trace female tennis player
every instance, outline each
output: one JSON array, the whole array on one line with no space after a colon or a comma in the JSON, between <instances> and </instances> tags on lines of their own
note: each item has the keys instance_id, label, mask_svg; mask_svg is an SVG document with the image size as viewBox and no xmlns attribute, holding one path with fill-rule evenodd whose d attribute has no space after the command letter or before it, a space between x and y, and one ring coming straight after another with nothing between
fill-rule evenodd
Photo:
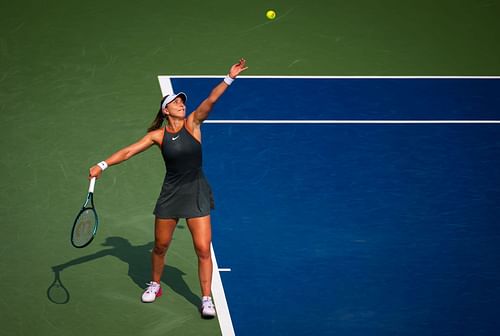
<instances>
[{"instance_id":1,"label":"female tennis player","mask_svg":"<svg viewBox=\"0 0 500 336\"><path fill-rule=\"evenodd\" d=\"M154 209L155 219L155 241L152 253L152 279L142 296L142 302L152 302L162 294L160 280L163 272L165 256L179 218L185 218L193 239L194 246L198 259L198 270L202 297L200 309L203 318L211 318L216 315L215 308L211 298L212 264L210 248L211 242L211 228L210 211L214 206L211 189L202 171L201 125L207 118L214 105L239 74L247 69L246 60L242 59L231 67L228 75L214 88L206 99L191 113L186 118L186 95L182 92L165 96L161 101L159 111L145 136L137 142L118 151L105 160L90 168L89 178L95 177L99 178L101 174L107 167L118 164L155 145L160 148L166 167L166 174L160 194Z\"/></svg>"}]
</instances>

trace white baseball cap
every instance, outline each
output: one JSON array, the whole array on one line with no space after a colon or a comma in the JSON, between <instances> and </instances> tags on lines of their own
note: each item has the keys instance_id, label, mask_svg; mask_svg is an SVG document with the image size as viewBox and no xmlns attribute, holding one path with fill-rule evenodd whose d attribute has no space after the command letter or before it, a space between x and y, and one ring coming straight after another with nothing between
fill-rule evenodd
<instances>
[{"instance_id":1,"label":"white baseball cap","mask_svg":"<svg viewBox=\"0 0 500 336\"><path fill-rule=\"evenodd\" d=\"M175 93L169 94L165 96L161 105L161 108L164 109L167 105L178 97L182 97L181 98L185 104L187 98L186 94L182 92L180 92L176 94Z\"/></svg>"}]
</instances>

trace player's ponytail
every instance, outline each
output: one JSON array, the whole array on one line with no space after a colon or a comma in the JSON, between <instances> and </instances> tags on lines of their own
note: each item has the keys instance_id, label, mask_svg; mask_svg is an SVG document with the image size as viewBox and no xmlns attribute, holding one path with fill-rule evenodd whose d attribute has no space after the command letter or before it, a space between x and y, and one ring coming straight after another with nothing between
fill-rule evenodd
<instances>
[{"instance_id":1,"label":"player's ponytail","mask_svg":"<svg viewBox=\"0 0 500 336\"><path fill-rule=\"evenodd\" d=\"M165 117L161 108L160 108L154 120L151 124L147 131L150 132L161 128L162 127L163 121L165 118Z\"/></svg>"},{"instance_id":2,"label":"player's ponytail","mask_svg":"<svg viewBox=\"0 0 500 336\"><path fill-rule=\"evenodd\" d=\"M165 115L163 113L162 109L163 103L168 96L168 95L164 97L163 97L160 103L160 107L158 112L154 120L148 129L148 132L150 132L161 128L164 120L165 119Z\"/></svg>"}]
</instances>

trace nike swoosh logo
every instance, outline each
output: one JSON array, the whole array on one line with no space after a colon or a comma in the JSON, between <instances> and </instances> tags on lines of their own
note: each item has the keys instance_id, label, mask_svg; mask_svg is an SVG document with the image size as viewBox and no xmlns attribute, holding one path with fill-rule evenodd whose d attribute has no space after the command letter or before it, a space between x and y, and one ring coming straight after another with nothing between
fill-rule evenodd
<instances>
[{"instance_id":1,"label":"nike swoosh logo","mask_svg":"<svg viewBox=\"0 0 500 336\"><path fill-rule=\"evenodd\" d=\"M172 138L173 141L177 140L180 136L180 135L177 136Z\"/></svg>"}]
</instances>

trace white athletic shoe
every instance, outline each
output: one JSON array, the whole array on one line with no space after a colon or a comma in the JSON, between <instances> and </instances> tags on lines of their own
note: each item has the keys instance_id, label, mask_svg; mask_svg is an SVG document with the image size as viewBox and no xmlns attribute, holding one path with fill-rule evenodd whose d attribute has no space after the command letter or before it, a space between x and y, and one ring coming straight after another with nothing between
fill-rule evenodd
<instances>
[{"instance_id":1,"label":"white athletic shoe","mask_svg":"<svg viewBox=\"0 0 500 336\"><path fill-rule=\"evenodd\" d=\"M201 314L203 318L214 318L216 315L215 307L210 296L206 296L202 298L202 303L200 308Z\"/></svg>"},{"instance_id":2,"label":"white athletic shoe","mask_svg":"<svg viewBox=\"0 0 500 336\"><path fill-rule=\"evenodd\" d=\"M160 284L153 281L148 283L147 282L148 287L142 296L142 302L149 303L154 302L156 298L162 295L162 290Z\"/></svg>"}]
</instances>

